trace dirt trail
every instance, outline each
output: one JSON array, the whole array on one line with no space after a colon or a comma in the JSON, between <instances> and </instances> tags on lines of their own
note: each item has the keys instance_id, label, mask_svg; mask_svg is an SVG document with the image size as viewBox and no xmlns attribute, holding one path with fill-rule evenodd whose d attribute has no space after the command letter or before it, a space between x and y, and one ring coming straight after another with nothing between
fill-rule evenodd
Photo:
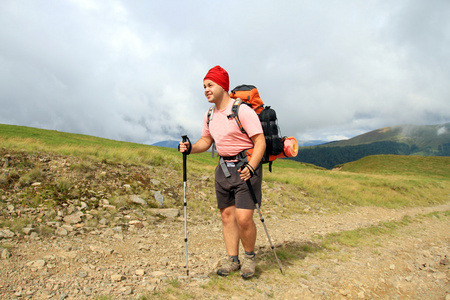
<instances>
[{"instance_id":1,"label":"dirt trail","mask_svg":"<svg viewBox=\"0 0 450 300\"><path fill-rule=\"evenodd\" d=\"M8 238L1 241L10 246L2 252L0 276L0 294L2 299L92 299L100 295L110 295L110 299L137 299L145 293L149 297L177 298L188 295L195 298L236 299L252 299L256 297L266 299L345 299L450 299L450 234L449 217L441 213L440 217L417 217L412 223L396 230L394 235L382 235L375 246L339 247L339 251L325 250L297 259L283 261L285 275L281 275L275 262L258 266L256 277L250 280L242 280L236 273L229 278L222 278L211 274L214 265L224 254L219 218L200 224L188 223L188 240L190 276L186 278L185 263L184 222L180 219L167 219L161 223L147 224L144 220L142 228L132 226L129 231L123 232L118 228L101 228L91 231L74 230L66 236ZM401 220L405 215L416 216L437 211L450 211L450 203L434 207L401 209L395 210L379 208L354 208L347 212L337 214L309 215L297 215L287 218L265 216L268 229L276 247L309 245L314 236L366 227L386 221ZM258 231L257 245L259 254L268 258L272 255L261 223L255 215Z\"/></svg>"}]
</instances>

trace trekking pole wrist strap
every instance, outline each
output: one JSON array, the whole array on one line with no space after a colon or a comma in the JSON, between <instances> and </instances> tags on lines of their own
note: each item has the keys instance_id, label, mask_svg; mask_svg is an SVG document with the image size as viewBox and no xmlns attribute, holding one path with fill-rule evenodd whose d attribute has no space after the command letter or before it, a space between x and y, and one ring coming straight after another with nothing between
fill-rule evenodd
<instances>
[{"instance_id":1,"label":"trekking pole wrist strap","mask_svg":"<svg viewBox=\"0 0 450 300\"><path fill-rule=\"evenodd\" d=\"M248 167L246 168L248 169L250 173L250 177L253 177L255 174L255 169L247 162L245 162L241 169L242 171L244 167Z\"/></svg>"}]
</instances>

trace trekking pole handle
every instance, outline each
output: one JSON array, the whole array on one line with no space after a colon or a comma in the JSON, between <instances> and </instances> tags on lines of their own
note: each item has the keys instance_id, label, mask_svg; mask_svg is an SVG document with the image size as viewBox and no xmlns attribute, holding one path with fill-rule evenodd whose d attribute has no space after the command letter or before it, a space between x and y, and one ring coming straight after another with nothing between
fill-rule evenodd
<instances>
[{"instance_id":1,"label":"trekking pole handle","mask_svg":"<svg viewBox=\"0 0 450 300\"><path fill-rule=\"evenodd\" d=\"M183 152L183 181L186 182L187 180L187 166L186 168L187 160L187 151ZM189 139L187 135L183 135L182 138L182 143L189 142L189 148L191 144ZM189 152L189 149L188 150Z\"/></svg>"}]
</instances>

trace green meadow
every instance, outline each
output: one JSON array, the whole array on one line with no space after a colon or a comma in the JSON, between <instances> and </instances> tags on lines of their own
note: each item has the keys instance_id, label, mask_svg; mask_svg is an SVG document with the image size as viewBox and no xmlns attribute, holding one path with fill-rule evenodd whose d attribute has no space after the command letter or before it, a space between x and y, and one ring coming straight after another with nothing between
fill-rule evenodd
<instances>
[{"instance_id":1,"label":"green meadow","mask_svg":"<svg viewBox=\"0 0 450 300\"><path fill-rule=\"evenodd\" d=\"M377 155L368 157L342 165L339 170L328 170L312 165L281 159L274 162L272 173L265 165L264 176L264 198L269 199L274 208L279 208L286 214L302 212L305 205L328 210L337 210L352 206L374 206L392 208L435 205L448 202L450 195L450 157ZM178 186L182 180L182 155L175 149L163 148L140 144L112 140L84 135L10 125L0 125L0 143L2 148L27 152L51 153L81 158L87 164L97 162L119 163L145 167L150 166L159 170L162 177L165 169L175 170L180 176L175 178L160 178ZM188 171L188 179L206 175L212 175L218 158L212 158L210 153L188 155L187 165Z\"/></svg>"}]
</instances>

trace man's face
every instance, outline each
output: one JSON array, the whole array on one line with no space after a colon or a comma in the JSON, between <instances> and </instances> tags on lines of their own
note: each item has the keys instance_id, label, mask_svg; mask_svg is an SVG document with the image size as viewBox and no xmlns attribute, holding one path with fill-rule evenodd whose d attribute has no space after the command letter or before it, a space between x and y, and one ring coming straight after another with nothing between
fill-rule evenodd
<instances>
[{"instance_id":1,"label":"man's face","mask_svg":"<svg viewBox=\"0 0 450 300\"><path fill-rule=\"evenodd\" d=\"M222 98L223 97L224 89L219 85L212 81L208 79L204 81L204 93L209 103L216 103L217 100Z\"/></svg>"}]
</instances>

